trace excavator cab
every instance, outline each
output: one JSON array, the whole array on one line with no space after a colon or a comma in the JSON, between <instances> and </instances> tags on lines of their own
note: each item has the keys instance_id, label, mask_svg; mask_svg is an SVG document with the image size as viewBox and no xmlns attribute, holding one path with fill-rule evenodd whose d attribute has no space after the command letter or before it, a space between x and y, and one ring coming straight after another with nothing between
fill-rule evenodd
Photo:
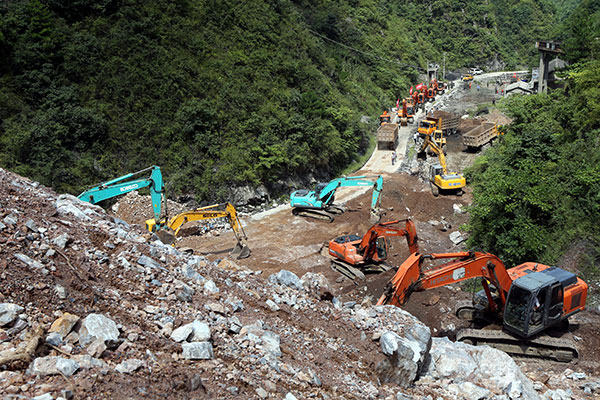
<instances>
[{"instance_id":1,"label":"excavator cab","mask_svg":"<svg viewBox=\"0 0 600 400\"><path fill-rule=\"evenodd\" d=\"M391 121L391 116L386 110L380 115L379 119L380 121L380 125L382 125L386 123L390 123Z\"/></svg>"},{"instance_id":2,"label":"excavator cab","mask_svg":"<svg viewBox=\"0 0 600 400\"><path fill-rule=\"evenodd\" d=\"M508 294L504 314L504 329L523 337L528 338L552 326L556 325L566 318L563 312L564 300L564 293L563 286L552 272L559 272L568 280L576 282L576 275L566 271L551 268L544 271L530 273L515 280Z\"/></svg>"},{"instance_id":3,"label":"excavator cab","mask_svg":"<svg viewBox=\"0 0 600 400\"><path fill-rule=\"evenodd\" d=\"M373 260L378 261L387 259L388 250L387 246L387 242L385 238L386 237L381 236L376 239L376 258L375 256Z\"/></svg>"}]
</instances>

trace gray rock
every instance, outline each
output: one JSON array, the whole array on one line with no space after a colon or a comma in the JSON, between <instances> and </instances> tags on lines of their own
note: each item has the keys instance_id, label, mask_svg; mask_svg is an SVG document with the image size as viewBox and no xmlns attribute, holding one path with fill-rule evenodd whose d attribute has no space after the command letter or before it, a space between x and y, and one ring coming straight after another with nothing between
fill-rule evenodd
<instances>
[{"instance_id":1,"label":"gray rock","mask_svg":"<svg viewBox=\"0 0 600 400\"><path fill-rule=\"evenodd\" d=\"M193 327L191 323L179 327L172 332L170 338L176 342L180 342L187 341L188 339L191 335L193 331Z\"/></svg>"},{"instance_id":2,"label":"gray rock","mask_svg":"<svg viewBox=\"0 0 600 400\"><path fill-rule=\"evenodd\" d=\"M155 260L145 255L141 255L136 262L140 265L151 268L152 269L162 269L163 267Z\"/></svg>"},{"instance_id":3,"label":"gray rock","mask_svg":"<svg viewBox=\"0 0 600 400\"><path fill-rule=\"evenodd\" d=\"M55 205L57 210L60 215L64 215L71 214L76 218L83 221L91 221L91 218L83 211L74 204L77 204L82 207L88 204L83 202L75 197L71 195L65 194L61 194L58 198ZM87 208L89 214L95 213L90 209L92 208Z\"/></svg>"},{"instance_id":4,"label":"gray rock","mask_svg":"<svg viewBox=\"0 0 600 400\"><path fill-rule=\"evenodd\" d=\"M38 227L36 226L35 221L32 220L34 219L29 219L25 222L25 226L30 230L33 232L37 232L38 231Z\"/></svg>"},{"instance_id":5,"label":"gray rock","mask_svg":"<svg viewBox=\"0 0 600 400\"><path fill-rule=\"evenodd\" d=\"M282 270L277 273L269 276L269 282L286 286L294 288L298 290L303 290L303 286L301 281L295 273L286 270Z\"/></svg>"},{"instance_id":6,"label":"gray rock","mask_svg":"<svg viewBox=\"0 0 600 400\"><path fill-rule=\"evenodd\" d=\"M64 234L58 236L53 239L52 240L52 244L53 244L63 249L67 246L67 242L69 241L69 235L65 234L67 233L62 233Z\"/></svg>"},{"instance_id":7,"label":"gray rock","mask_svg":"<svg viewBox=\"0 0 600 400\"><path fill-rule=\"evenodd\" d=\"M106 369L108 365L103 361L99 359L93 357L87 354L81 354L79 355L73 355L72 358L74 360L79 364L82 369L89 369L93 368Z\"/></svg>"},{"instance_id":8,"label":"gray rock","mask_svg":"<svg viewBox=\"0 0 600 400\"><path fill-rule=\"evenodd\" d=\"M259 398L266 399L268 396L268 394L265 389L264 389L260 387L259 388L255 388L257 389L255 390Z\"/></svg>"},{"instance_id":9,"label":"gray rock","mask_svg":"<svg viewBox=\"0 0 600 400\"><path fill-rule=\"evenodd\" d=\"M194 342L204 342L210 340L211 336L211 331L209 326L207 323L196 320L192 323L193 331L192 336L190 340Z\"/></svg>"},{"instance_id":10,"label":"gray rock","mask_svg":"<svg viewBox=\"0 0 600 400\"><path fill-rule=\"evenodd\" d=\"M200 283L202 283L205 279L204 277L195 270L194 270L193 266L188 264L184 264L182 268L182 272L185 277L196 281Z\"/></svg>"},{"instance_id":11,"label":"gray rock","mask_svg":"<svg viewBox=\"0 0 600 400\"><path fill-rule=\"evenodd\" d=\"M13 226L17 224L18 220L18 218L16 214L11 212L11 213L4 218L3 221L5 224Z\"/></svg>"},{"instance_id":12,"label":"gray rock","mask_svg":"<svg viewBox=\"0 0 600 400\"><path fill-rule=\"evenodd\" d=\"M545 392L541 397L545 400L571 400L572 396L562 389L557 389L553 390L549 390Z\"/></svg>"},{"instance_id":13,"label":"gray rock","mask_svg":"<svg viewBox=\"0 0 600 400\"><path fill-rule=\"evenodd\" d=\"M267 356L273 357L278 358L276 357L281 357L282 354L280 348L280 336L270 331L265 331L261 337L261 343L257 346L264 351Z\"/></svg>"},{"instance_id":14,"label":"gray rock","mask_svg":"<svg viewBox=\"0 0 600 400\"><path fill-rule=\"evenodd\" d=\"M4 230L6 227L6 225L4 223L0 222L0 231Z\"/></svg>"},{"instance_id":15,"label":"gray rock","mask_svg":"<svg viewBox=\"0 0 600 400\"><path fill-rule=\"evenodd\" d=\"M41 269L45 266L41 263L32 259L25 255L21 253L17 253L13 255L15 256L14 257L26 264L30 267L36 269Z\"/></svg>"},{"instance_id":16,"label":"gray rock","mask_svg":"<svg viewBox=\"0 0 600 400\"><path fill-rule=\"evenodd\" d=\"M297 400L297 397L292 394L293 393L288 392L285 397L284 400Z\"/></svg>"},{"instance_id":17,"label":"gray rock","mask_svg":"<svg viewBox=\"0 0 600 400\"><path fill-rule=\"evenodd\" d=\"M31 364L29 369L30 373L42 376L63 374L68 377L73 375L79 368L79 364L73 360L55 356L48 356L46 357L37 357Z\"/></svg>"},{"instance_id":18,"label":"gray rock","mask_svg":"<svg viewBox=\"0 0 600 400\"><path fill-rule=\"evenodd\" d=\"M484 400L489 398L492 394L490 390L480 387L470 382L462 382L457 384L455 383L449 385L447 389L450 393L464 400Z\"/></svg>"},{"instance_id":19,"label":"gray rock","mask_svg":"<svg viewBox=\"0 0 600 400\"><path fill-rule=\"evenodd\" d=\"M464 238L459 231L455 231L451 233L450 233L449 237L452 242L456 245L457 245L465 240Z\"/></svg>"},{"instance_id":20,"label":"gray rock","mask_svg":"<svg viewBox=\"0 0 600 400\"><path fill-rule=\"evenodd\" d=\"M210 359L214 358L213 348L211 342L194 342L192 343L183 343L182 346L183 354L182 354L185 359L190 359L194 360L199 359Z\"/></svg>"},{"instance_id":21,"label":"gray rock","mask_svg":"<svg viewBox=\"0 0 600 400\"><path fill-rule=\"evenodd\" d=\"M175 293L176 298L180 301L185 302L190 302L192 301L195 290L186 284L180 281L177 285Z\"/></svg>"},{"instance_id":22,"label":"gray rock","mask_svg":"<svg viewBox=\"0 0 600 400\"><path fill-rule=\"evenodd\" d=\"M204 284L203 289L204 287L204 292L208 294L214 294L219 293L219 289L216 285L212 280L209 280Z\"/></svg>"},{"instance_id":23,"label":"gray rock","mask_svg":"<svg viewBox=\"0 0 600 400\"><path fill-rule=\"evenodd\" d=\"M129 374L137 370L143 366L145 365L144 361L137 359L127 359L122 362L115 367L115 370L120 373L124 373Z\"/></svg>"},{"instance_id":24,"label":"gray rock","mask_svg":"<svg viewBox=\"0 0 600 400\"><path fill-rule=\"evenodd\" d=\"M179 342L187 341L189 340L195 342L202 342L210 340L211 336L210 326L204 322L196 320L191 323L182 326L176 329L172 332L171 337L174 341Z\"/></svg>"},{"instance_id":25,"label":"gray rock","mask_svg":"<svg viewBox=\"0 0 600 400\"><path fill-rule=\"evenodd\" d=\"M509 355L503 352L487 346L473 346L459 342L454 343L447 338L433 338L430 354L430 362L424 376L437 380L444 379L450 379L457 383L467 380L474 383L486 382L485 387L493 392L505 393L509 395L519 393L520 398L535 400L540 398L535 390L532 383L522 372Z\"/></svg>"},{"instance_id":26,"label":"gray rock","mask_svg":"<svg viewBox=\"0 0 600 400\"><path fill-rule=\"evenodd\" d=\"M0 303L0 326L4 326L9 324L13 322L24 309L23 307L16 304L10 303Z\"/></svg>"},{"instance_id":27,"label":"gray rock","mask_svg":"<svg viewBox=\"0 0 600 400\"><path fill-rule=\"evenodd\" d=\"M587 379L587 375L585 373L581 372L582 373L573 373L569 375L567 375L567 378L575 380L578 380Z\"/></svg>"},{"instance_id":28,"label":"gray rock","mask_svg":"<svg viewBox=\"0 0 600 400\"><path fill-rule=\"evenodd\" d=\"M107 348L107 347L104 340L102 339L96 339L87 347L86 352L91 356L96 358L100 358L101 356Z\"/></svg>"},{"instance_id":29,"label":"gray rock","mask_svg":"<svg viewBox=\"0 0 600 400\"><path fill-rule=\"evenodd\" d=\"M280 310L280 307L273 301L269 299L266 301L266 305L273 311L277 311Z\"/></svg>"},{"instance_id":30,"label":"gray rock","mask_svg":"<svg viewBox=\"0 0 600 400\"><path fill-rule=\"evenodd\" d=\"M462 205L454 203L453 206L453 210L455 214L464 214L465 212L463 208L462 209Z\"/></svg>"},{"instance_id":31,"label":"gray rock","mask_svg":"<svg viewBox=\"0 0 600 400\"><path fill-rule=\"evenodd\" d=\"M55 287L55 291L58 297L63 300L67 298L67 294L66 289L62 286L58 284Z\"/></svg>"},{"instance_id":32,"label":"gray rock","mask_svg":"<svg viewBox=\"0 0 600 400\"><path fill-rule=\"evenodd\" d=\"M425 363L431 344L431 333L425 325L413 316L402 309L392 306L377 306L369 308L362 312L368 319L375 321L379 318L392 319L393 323L391 326L395 326L394 331L384 332L380 338L382 351L386 356L385 360L376 365L376 370L381 381L385 383L391 382L403 387L409 386L419 375ZM376 318L369 317L374 309Z\"/></svg>"},{"instance_id":33,"label":"gray rock","mask_svg":"<svg viewBox=\"0 0 600 400\"><path fill-rule=\"evenodd\" d=\"M109 318L101 314L89 314L82 322L81 329L79 330L80 342L82 346L84 346L96 339L101 339L107 341L116 341L119 336L119 331L115 322Z\"/></svg>"},{"instance_id":34,"label":"gray rock","mask_svg":"<svg viewBox=\"0 0 600 400\"><path fill-rule=\"evenodd\" d=\"M63 343L63 339L61 335L57 332L52 332L45 338L46 343L50 344L50 345L58 347L59 346Z\"/></svg>"}]
</instances>

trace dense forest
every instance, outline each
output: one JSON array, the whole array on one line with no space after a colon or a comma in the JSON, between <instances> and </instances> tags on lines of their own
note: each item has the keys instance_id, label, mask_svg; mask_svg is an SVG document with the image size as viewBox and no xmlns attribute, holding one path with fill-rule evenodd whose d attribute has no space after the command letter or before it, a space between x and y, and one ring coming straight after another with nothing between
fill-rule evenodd
<instances>
[{"instance_id":1,"label":"dense forest","mask_svg":"<svg viewBox=\"0 0 600 400\"><path fill-rule=\"evenodd\" d=\"M470 246L497 254L510 265L534 260L550 264L558 263L578 269L593 287L598 283L600 258L600 165L600 38L600 0L583 0L564 21L557 31L567 52L566 56L572 63L564 73L565 87L542 95L512 98L502 106L513 119L502 141L479 158L469 173L474 196L469 227L471 233Z\"/></svg>"},{"instance_id":2,"label":"dense forest","mask_svg":"<svg viewBox=\"0 0 600 400\"><path fill-rule=\"evenodd\" d=\"M450 69L473 66L508 67L535 65L534 40L546 37L560 16L557 10L570 10L574 1L500 0L461 2L446 0L412 1L337 0L333 1L260 1L160 0L149 2L130 0L16 0L0 4L0 165L63 191L76 194L91 184L154 164L162 167L169 194L195 197L199 202L227 199L230 187L262 184L275 192L288 193L290 179L329 178L348 168L368 151L377 113L406 91L429 61Z\"/></svg>"}]
</instances>

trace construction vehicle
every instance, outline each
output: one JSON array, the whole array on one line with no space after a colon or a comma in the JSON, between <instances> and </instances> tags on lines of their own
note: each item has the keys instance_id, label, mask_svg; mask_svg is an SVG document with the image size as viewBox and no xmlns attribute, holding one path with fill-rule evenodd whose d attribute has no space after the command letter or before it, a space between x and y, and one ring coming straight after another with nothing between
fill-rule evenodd
<instances>
[{"instance_id":1,"label":"construction vehicle","mask_svg":"<svg viewBox=\"0 0 600 400\"><path fill-rule=\"evenodd\" d=\"M391 116L386 109L380 116L379 119L380 126L381 125L388 123L391 123Z\"/></svg>"},{"instance_id":2,"label":"construction vehicle","mask_svg":"<svg viewBox=\"0 0 600 400\"><path fill-rule=\"evenodd\" d=\"M225 203L221 204L216 204L184 212L177 215L171 218L167 221L164 220L160 222L169 228L173 232L173 236L177 236L183 225L189 222L196 221L220 218L226 218L233 231L237 242L230 255L237 259L241 259L249 257L251 252L247 244L247 238L234 206L230 203ZM156 220L152 219L146 222L146 228L151 232L156 232Z\"/></svg>"},{"instance_id":3,"label":"construction vehicle","mask_svg":"<svg viewBox=\"0 0 600 400\"><path fill-rule=\"evenodd\" d=\"M467 74L462 77L462 81L466 82L471 81L474 79L473 75L469 74Z\"/></svg>"},{"instance_id":4,"label":"construction vehicle","mask_svg":"<svg viewBox=\"0 0 600 400\"><path fill-rule=\"evenodd\" d=\"M334 259L332 262L332 268L351 279L359 278L364 280L366 272L384 272L393 268L383 263L387 258L388 254L388 247L387 238L392 237L405 236L407 240L410 253L415 253L419 251L417 234L415 226L411 219L406 219L405 224L405 229L394 227L403 221L398 220L374 224L361 239L358 235L347 235L341 236L329 242L329 253Z\"/></svg>"},{"instance_id":5,"label":"construction vehicle","mask_svg":"<svg viewBox=\"0 0 600 400\"><path fill-rule=\"evenodd\" d=\"M462 134L463 142L464 146L468 149L478 149L485 144L491 141L496 138L499 134L496 123L491 122L481 122L480 124L476 125L470 129Z\"/></svg>"},{"instance_id":6,"label":"construction vehicle","mask_svg":"<svg viewBox=\"0 0 600 400\"><path fill-rule=\"evenodd\" d=\"M398 109L397 113L399 121L401 126L407 126L408 124L408 105L406 99L402 99L402 106Z\"/></svg>"},{"instance_id":7,"label":"construction vehicle","mask_svg":"<svg viewBox=\"0 0 600 400\"><path fill-rule=\"evenodd\" d=\"M459 302L456 308L456 315L462 319L491 322L502 321L503 331L468 329L457 334L457 339L472 344L485 344L515 355L544 357L567 362L579 356L573 341L541 335L547 330L567 324L569 317L584 309L587 296L588 285L574 274L562 269L532 262L527 262L508 270L501 260L493 254L478 252L457 252L425 255L411 254L388 283L377 305L389 304L399 306L407 302L411 293L453 284L472 278L480 278L483 289L473 300ZM427 269L423 268L424 260L452 259L447 262Z\"/></svg>"},{"instance_id":8,"label":"construction vehicle","mask_svg":"<svg viewBox=\"0 0 600 400\"><path fill-rule=\"evenodd\" d=\"M436 90L433 86L429 86L431 87L426 88L426 97L428 102L433 102L435 99L436 94Z\"/></svg>"},{"instance_id":9,"label":"construction vehicle","mask_svg":"<svg viewBox=\"0 0 600 400\"><path fill-rule=\"evenodd\" d=\"M415 105L415 103L413 97L409 97L403 100L406 102L406 114L407 122L410 123L414 123Z\"/></svg>"},{"instance_id":10,"label":"construction vehicle","mask_svg":"<svg viewBox=\"0 0 600 400\"><path fill-rule=\"evenodd\" d=\"M463 193L463 189L466 185L466 181L463 175L456 172L448 172L445 157L444 150L436 144L432 138L432 135L426 135L418 153L423 155L428 148L438 157L439 163L431 165L429 177L432 194L436 197L441 193L452 191L461 196Z\"/></svg>"},{"instance_id":11,"label":"construction vehicle","mask_svg":"<svg viewBox=\"0 0 600 400\"><path fill-rule=\"evenodd\" d=\"M420 121L418 128L419 136L423 138L427 135L431 135L437 130L441 131L445 135L455 134L460 122L460 117L452 113L436 110L433 115L429 115Z\"/></svg>"},{"instance_id":12,"label":"construction vehicle","mask_svg":"<svg viewBox=\"0 0 600 400\"><path fill-rule=\"evenodd\" d=\"M107 199L123 195L131 191L149 187L154 217L155 222L166 219L160 215L163 201L165 205L165 215L167 215L167 205L164 184L161 171L158 166L152 166L136 172L127 174L109 181L101 183L85 191L78 196L80 200L95 204ZM155 224L155 229L162 241L169 242L173 240L164 223ZM147 178L131 179L147 171L151 171L150 176Z\"/></svg>"},{"instance_id":13,"label":"construction vehicle","mask_svg":"<svg viewBox=\"0 0 600 400\"><path fill-rule=\"evenodd\" d=\"M386 123L381 125L380 125L377 131L377 145L378 149L387 149L391 150L395 149L398 143L398 130L399 132L398 124L394 123Z\"/></svg>"},{"instance_id":14,"label":"construction vehicle","mask_svg":"<svg viewBox=\"0 0 600 400\"><path fill-rule=\"evenodd\" d=\"M334 205L335 193L339 187L363 187L368 186L373 187L373 191L371 205L371 213L375 216L379 214L378 208L383 182L383 176L379 175L375 177L363 176L346 177L335 179L327 183L318 183L314 190L309 190L303 189L295 191L290 195L290 201L293 215L325 220L332 222L334 221L334 216L342 214L345 210L338 206Z\"/></svg>"},{"instance_id":15,"label":"construction vehicle","mask_svg":"<svg viewBox=\"0 0 600 400\"><path fill-rule=\"evenodd\" d=\"M444 135L448 135L455 134L460 123L461 119L458 115L440 110L433 111L433 116L437 121L437 125L436 129L441 130Z\"/></svg>"}]
</instances>

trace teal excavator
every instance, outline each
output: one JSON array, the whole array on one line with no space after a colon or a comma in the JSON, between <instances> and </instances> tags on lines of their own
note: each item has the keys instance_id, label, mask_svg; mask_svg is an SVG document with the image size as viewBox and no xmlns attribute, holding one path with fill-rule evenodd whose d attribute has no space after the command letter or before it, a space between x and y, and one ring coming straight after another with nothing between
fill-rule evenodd
<instances>
[{"instance_id":1,"label":"teal excavator","mask_svg":"<svg viewBox=\"0 0 600 400\"><path fill-rule=\"evenodd\" d=\"M292 209L292 213L297 216L307 217L334 222L334 215L339 215L343 213L344 209L333 204L336 190L341 187L363 187L368 186L373 187L373 192L371 206L371 212L378 215L378 206L382 189L383 179L381 175L372 177L366 176L358 176L339 178L333 180L327 183L318 183L313 191L304 189L293 192L290 196L290 201Z\"/></svg>"},{"instance_id":2,"label":"teal excavator","mask_svg":"<svg viewBox=\"0 0 600 400\"><path fill-rule=\"evenodd\" d=\"M165 214L167 214L167 205L164 184L161 171L158 166L152 166L142 170L124 175L109 181L101 183L85 191L78 196L79 199L94 204L96 204L104 200L123 195L132 191L148 187L150 191L154 217L153 221L163 221L154 224L154 230L164 243L171 243L175 240L173 234L169 232L166 223L162 223L168 218L161 218L162 203L164 202L165 206ZM151 171L149 177L145 178L134 178L149 171Z\"/></svg>"}]
</instances>

